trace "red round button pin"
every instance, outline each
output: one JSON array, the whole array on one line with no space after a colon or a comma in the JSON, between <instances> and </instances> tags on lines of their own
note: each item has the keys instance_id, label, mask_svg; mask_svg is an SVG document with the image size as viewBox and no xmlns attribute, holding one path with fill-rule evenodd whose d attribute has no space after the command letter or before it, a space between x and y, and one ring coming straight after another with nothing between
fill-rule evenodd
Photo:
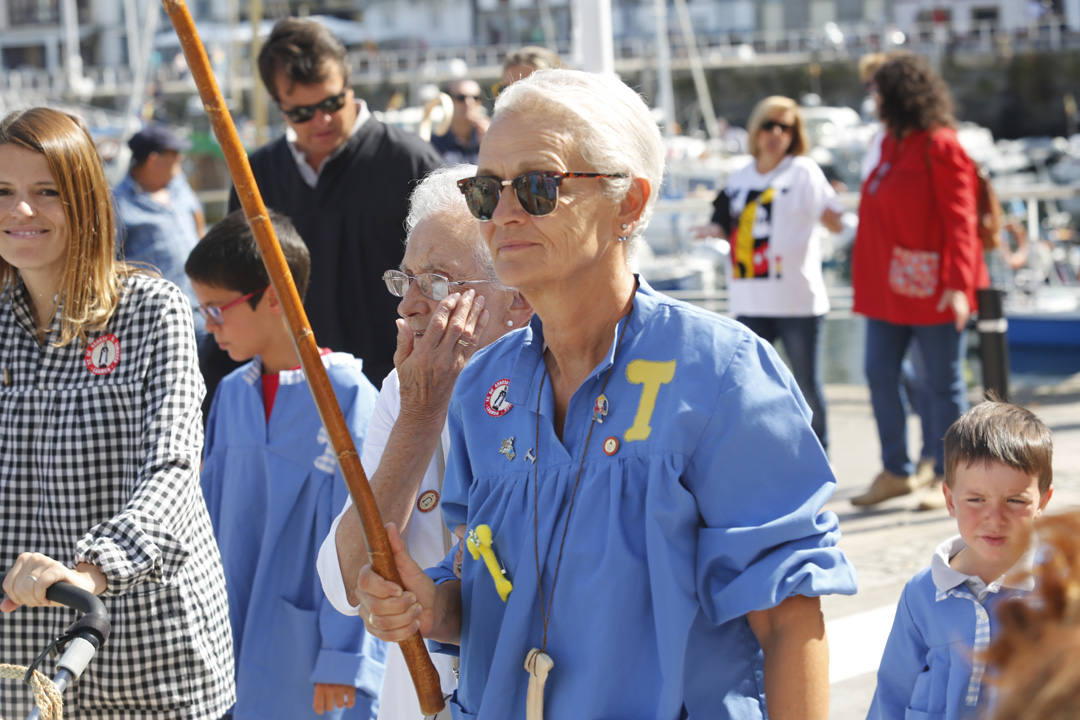
<instances>
[{"instance_id":1,"label":"red round button pin","mask_svg":"<svg viewBox=\"0 0 1080 720\"><path fill-rule=\"evenodd\" d=\"M120 344L118 338L113 334L108 334L99 337L89 344L84 354L84 359L87 369L94 375L106 375L112 373L118 365L120 357Z\"/></svg>"},{"instance_id":2,"label":"red round button pin","mask_svg":"<svg viewBox=\"0 0 1080 720\"><path fill-rule=\"evenodd\" d=\"M611 456L617 452L619 448L619 442L618 438L614 436L607 437L603 444L603 450L606 455Z\"/></svg>"}]
</instances>

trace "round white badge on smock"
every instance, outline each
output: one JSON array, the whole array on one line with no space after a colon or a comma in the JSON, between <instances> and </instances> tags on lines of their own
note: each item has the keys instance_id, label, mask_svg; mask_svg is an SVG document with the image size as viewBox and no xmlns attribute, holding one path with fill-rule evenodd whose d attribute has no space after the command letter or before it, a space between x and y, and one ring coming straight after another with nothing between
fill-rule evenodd
<instances>
[{"instance_id":1,"label":"round white badge on smock","mask_svg":"<svg viewBox=\"0 0 1080 720\"><path fill-rule=\"evenodd\" d=\"M495 382L487 393L485 400L485 411L490 415L494 417L500 417L506 414L514 405L507 400L507 393L510 382L508 378L504 378Z\"/></svg>"},{"instance_id":2,"label":"round white badge on smock","mask_svg":"<svg viewBox=\"0 0 1080 720\"><path fill-rule=\"evenodd\" d=\"M88 371L95 375L107 375L114 371L120 360L120 344L118 339L113 333L99 337L89 344L84 354L84 358Z\"/></svg>"}]
</instances>

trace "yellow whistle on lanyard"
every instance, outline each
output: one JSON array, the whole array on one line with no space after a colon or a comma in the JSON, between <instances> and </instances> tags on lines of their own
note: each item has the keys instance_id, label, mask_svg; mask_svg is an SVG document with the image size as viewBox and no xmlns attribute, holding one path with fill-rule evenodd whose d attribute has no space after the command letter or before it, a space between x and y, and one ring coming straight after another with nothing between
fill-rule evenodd
<instances>
[{"instance_id":1,"label":"yellow whistle on lanyard","mask_svg":"<svg viewBox=\"0 0 1080 720\"><path fill-rule=\"evenodd\" d=\"M485 564L493 579L496 590L502 601L506 602L509 595L512 590L512 584L506 576L506 571L500 566L492 546L492 530L487 524L481 524L469 531L466 537L466 544L471 555L474 560L478 559L482 556Z\"/></svg>"}]
</instances>

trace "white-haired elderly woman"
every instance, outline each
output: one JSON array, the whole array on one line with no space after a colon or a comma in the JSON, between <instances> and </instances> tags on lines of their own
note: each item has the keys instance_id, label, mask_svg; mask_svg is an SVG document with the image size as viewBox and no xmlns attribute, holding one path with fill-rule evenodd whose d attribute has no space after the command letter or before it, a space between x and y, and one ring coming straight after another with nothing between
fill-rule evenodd
<instances>
[{"instance_id":1,"label":"white-haired elderly woman","mask_svg":"<svg viewBox=\"0 0 1080 720\"><path fill-rule=\"evenodd\" d=\"M388 269L383 276L389 292L400 299L395 369L384 379L365 438L360 460L370 478L382 517L401 528L409 553L424 566L438 563L454 543L439 513L446 453L450 446L445 416L455 380L474 350L527 323L533 311L520 294L503 286L496 280L491 255L457 187L457 180L476 175L476 165L460 165L431 172L412 192L406 223L406 248L401 267ZM355 579L368 559L362 528L350 500L335 521L320 550L317 566L327 598L341 613L356 614ZM422 715L406 665L397 644L389 648L378 713L380 720L414 720ZM457 687L449 655L434 657L446 693Z\"/></svg>"},{"instance_id":2,"label":"white-haired elderly woman","mask_svg":"<svg viewBox=\"0 0 1080 720\"><path fill-rule=\"evenodd\" d=\"M837 547L837 517L820 509L836 485L796 385L773 350L743 325L658 294L628 268L629 245L643 233L661 183L664 153L659 132L641 98L614 76L553 69L536 73L500 93L480 154L478 175L461 183L466 202L481 224L500 282L518 289L536 310L531 324L478 351L458 379L449 410L451 448L441 505L448 526L467 525L470 549L459 580L450 555L426 574L409 557L393 529L389 532L404 589L364 568L358 579L360 602L370 633L395 641L413 633L460 648L460 684L451 704L456 718L522 718L529 696L543 694L548 718L765 718L790 718L825 718L828 704L827 646L818 595L855 592L853 570Z\"/></svg>"}]
</instances>

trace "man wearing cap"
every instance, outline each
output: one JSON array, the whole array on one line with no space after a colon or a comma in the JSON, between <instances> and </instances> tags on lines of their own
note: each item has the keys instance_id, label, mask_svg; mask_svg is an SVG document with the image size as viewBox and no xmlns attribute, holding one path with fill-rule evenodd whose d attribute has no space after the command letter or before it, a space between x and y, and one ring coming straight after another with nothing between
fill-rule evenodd
<instances>
[{"instance_id":1,"label":"man wearing cap","mask_svg":"<svg viewBox=\"0 0 1080 720\"><path fill-rule=\"evenodd\" d=\"M205 230L203 209L181 170L182 153L191 146L164 125L150 125L132 136L128 142L132 155L130 169L125 178L114 188L119 224L118 252L124 260L148 264L156 269L167 279L179 286L194 303L198 303L184 269L186 258ZM202 317L195 314L196 334L201 340L205 333Z\"/></svg>"},{"instance_id":2,"label":"man wearing cap","mask_svg":"<svg viewBox=\"0 0 1080 720\"><path fill-rule=\"evenodd\" d=\"M435 151L417 136L376 120L349 85L345 47L326 27L312 19L288 18L279 21L259 53L258 66L262 82L282 113L288 132L250 155L251 167L266 205L290 217L310 250L311 278L304 306L319 344L362 357L364 374L377 386L393 367L393 354L396 347L396 299L388 294L380 275L388 268L397 268L402 260L408 197L418 180L443 163ZM240 206L234 190L230 198L230 210Z\"/></svg>"}]
</instances>

